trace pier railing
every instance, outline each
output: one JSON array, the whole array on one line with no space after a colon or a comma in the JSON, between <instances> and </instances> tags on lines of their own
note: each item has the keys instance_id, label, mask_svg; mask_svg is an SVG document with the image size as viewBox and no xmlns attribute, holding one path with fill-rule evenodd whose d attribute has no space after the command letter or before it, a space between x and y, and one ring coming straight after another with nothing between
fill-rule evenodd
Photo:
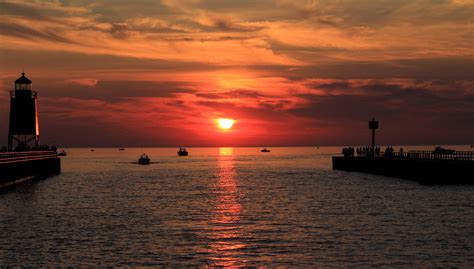
<instances>
[{"instance_id":1,"label":"pier railing","mask_svg":"<svg viewBox=\"0 0 474 269\"><path fill-rule=\"evenodd\" d=\"M428 159L433 159L456 160L463 160L474 161L474 151L457 151L450 153L440 153L432 151L423 151L419 150L421 151L415 151L401 152L403 153L398 152L394 152L394 156L396 157L405 158Z\"/></svg>"},{"instance_id":2,"label":"pier railing","mask_svg":"<svg viewBox=\"0 0 474 269\"><path fill-rule=\"evenodd\" d=\"M380 150L376 150L375 157L401 158L422 159L431 159L454 160L461 160L474 161L474 151L461 151L445 152L441 152L426 150L412 150L404 152L380 152ZM369 157L375 156L372 150L365 150L359 151L357 150L354 154L354 156Z\"/></svg>"},{"instance_id":3,"label":"pier railing","mask_svg":"<svg viewBox=\"0 0 474 269\"><path fill-rule=\"evenodd\" d=\"M0 152L0 163L3 163L16 162L29 160L38 159L54 158L58 157L57 152L53 151L26 151L24 152Z\"/></svg>"}]
</instances>

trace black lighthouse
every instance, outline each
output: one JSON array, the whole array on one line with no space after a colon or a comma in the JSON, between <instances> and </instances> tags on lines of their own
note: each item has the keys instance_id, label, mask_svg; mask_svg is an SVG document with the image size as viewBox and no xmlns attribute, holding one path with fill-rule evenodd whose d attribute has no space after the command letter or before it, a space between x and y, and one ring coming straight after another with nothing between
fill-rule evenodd
<instances>
[{"instance_id":1,"label":"black lighthouse","mask_svg":"<svg viewBox=\"0 0 474 269\"><path fill-rule=\"evenodd\" d=\"M32 81L25 76L25 72L21 74L23 75L15 81L15 90L10 93L11 100L10 107L9 132L8 137L8 150L27 150L33 147L39 147L39 127L37 105L37 93L32 90Z\"/></svg>"}]
</instances>

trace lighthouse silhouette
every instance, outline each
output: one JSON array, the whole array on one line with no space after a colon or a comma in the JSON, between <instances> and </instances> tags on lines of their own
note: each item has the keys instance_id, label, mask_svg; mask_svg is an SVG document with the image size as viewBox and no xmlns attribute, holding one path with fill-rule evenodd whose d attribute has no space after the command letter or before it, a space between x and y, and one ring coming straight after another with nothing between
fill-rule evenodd
<instances>
[{"instance_id":1,"label":"lighthouse silhouette","mask_svg":"<svg viewBox=\"0 0 474 269\"><path fill-rule=\"evenodd\" d=\"M15 81L15 90L10 92L10 116L9 123L8 146L8 150L28 150L33 147L37 148L39 145L39 128L37 104L37 93L32 90L32 81L26 77L24 71L21 77Z\"/></svg>"}]
</instances>

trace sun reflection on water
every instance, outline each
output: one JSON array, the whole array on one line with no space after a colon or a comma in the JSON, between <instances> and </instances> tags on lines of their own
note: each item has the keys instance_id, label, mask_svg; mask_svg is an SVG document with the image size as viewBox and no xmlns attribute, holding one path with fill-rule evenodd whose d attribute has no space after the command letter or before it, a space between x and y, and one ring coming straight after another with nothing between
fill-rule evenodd
<instances>
[{"instance_id":1,"label":"sun reflection on water","mask_svg":"<svg viewBox=\"0 0 474 269\"><path fill-rule=\"evenodd\" d=\"M242 232L239 224L241 217L241 205L238 199L239 190L236 181L235 161L232 148L219 148L220 155L218 158L218 176L214 187L216 196L216 203L214 211L210 221L211 222L210 247L212 266L237 266L241 265L245 262L238 258L246 244L242 240Z\"/></svg>"},{"instance_id":2,"label":"sun reflection on water","mask_svg":"<svg viewBox=\"0 0 474 269\"><path fill-rule=\"evenodd\" d=\"M222 156L228 156L233 155L233 148L231 147L223 147L219 148L219 155ZM222 168L221 163L219 163L219 168ZM222 159L219 159L219 161L222 161ZM232 160L233 162L233 159Z\"/></svg>"}]
</instances>

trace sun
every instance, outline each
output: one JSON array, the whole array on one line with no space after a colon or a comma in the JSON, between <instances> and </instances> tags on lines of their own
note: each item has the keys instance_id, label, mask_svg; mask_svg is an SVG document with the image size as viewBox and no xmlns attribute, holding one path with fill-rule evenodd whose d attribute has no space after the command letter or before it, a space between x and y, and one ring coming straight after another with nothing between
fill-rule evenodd
<instances>
[{"instance_id":1,"label":"sun","mask_svg":"<svg viewBox=\"0 0 474 269\"><path fill-rule=\"evenodd\" d=\"M219 118L217 119L218 127L225 130L231 129L235 122L235 120L234 119L226 118Z\"/></svg>"}]
</instances>

